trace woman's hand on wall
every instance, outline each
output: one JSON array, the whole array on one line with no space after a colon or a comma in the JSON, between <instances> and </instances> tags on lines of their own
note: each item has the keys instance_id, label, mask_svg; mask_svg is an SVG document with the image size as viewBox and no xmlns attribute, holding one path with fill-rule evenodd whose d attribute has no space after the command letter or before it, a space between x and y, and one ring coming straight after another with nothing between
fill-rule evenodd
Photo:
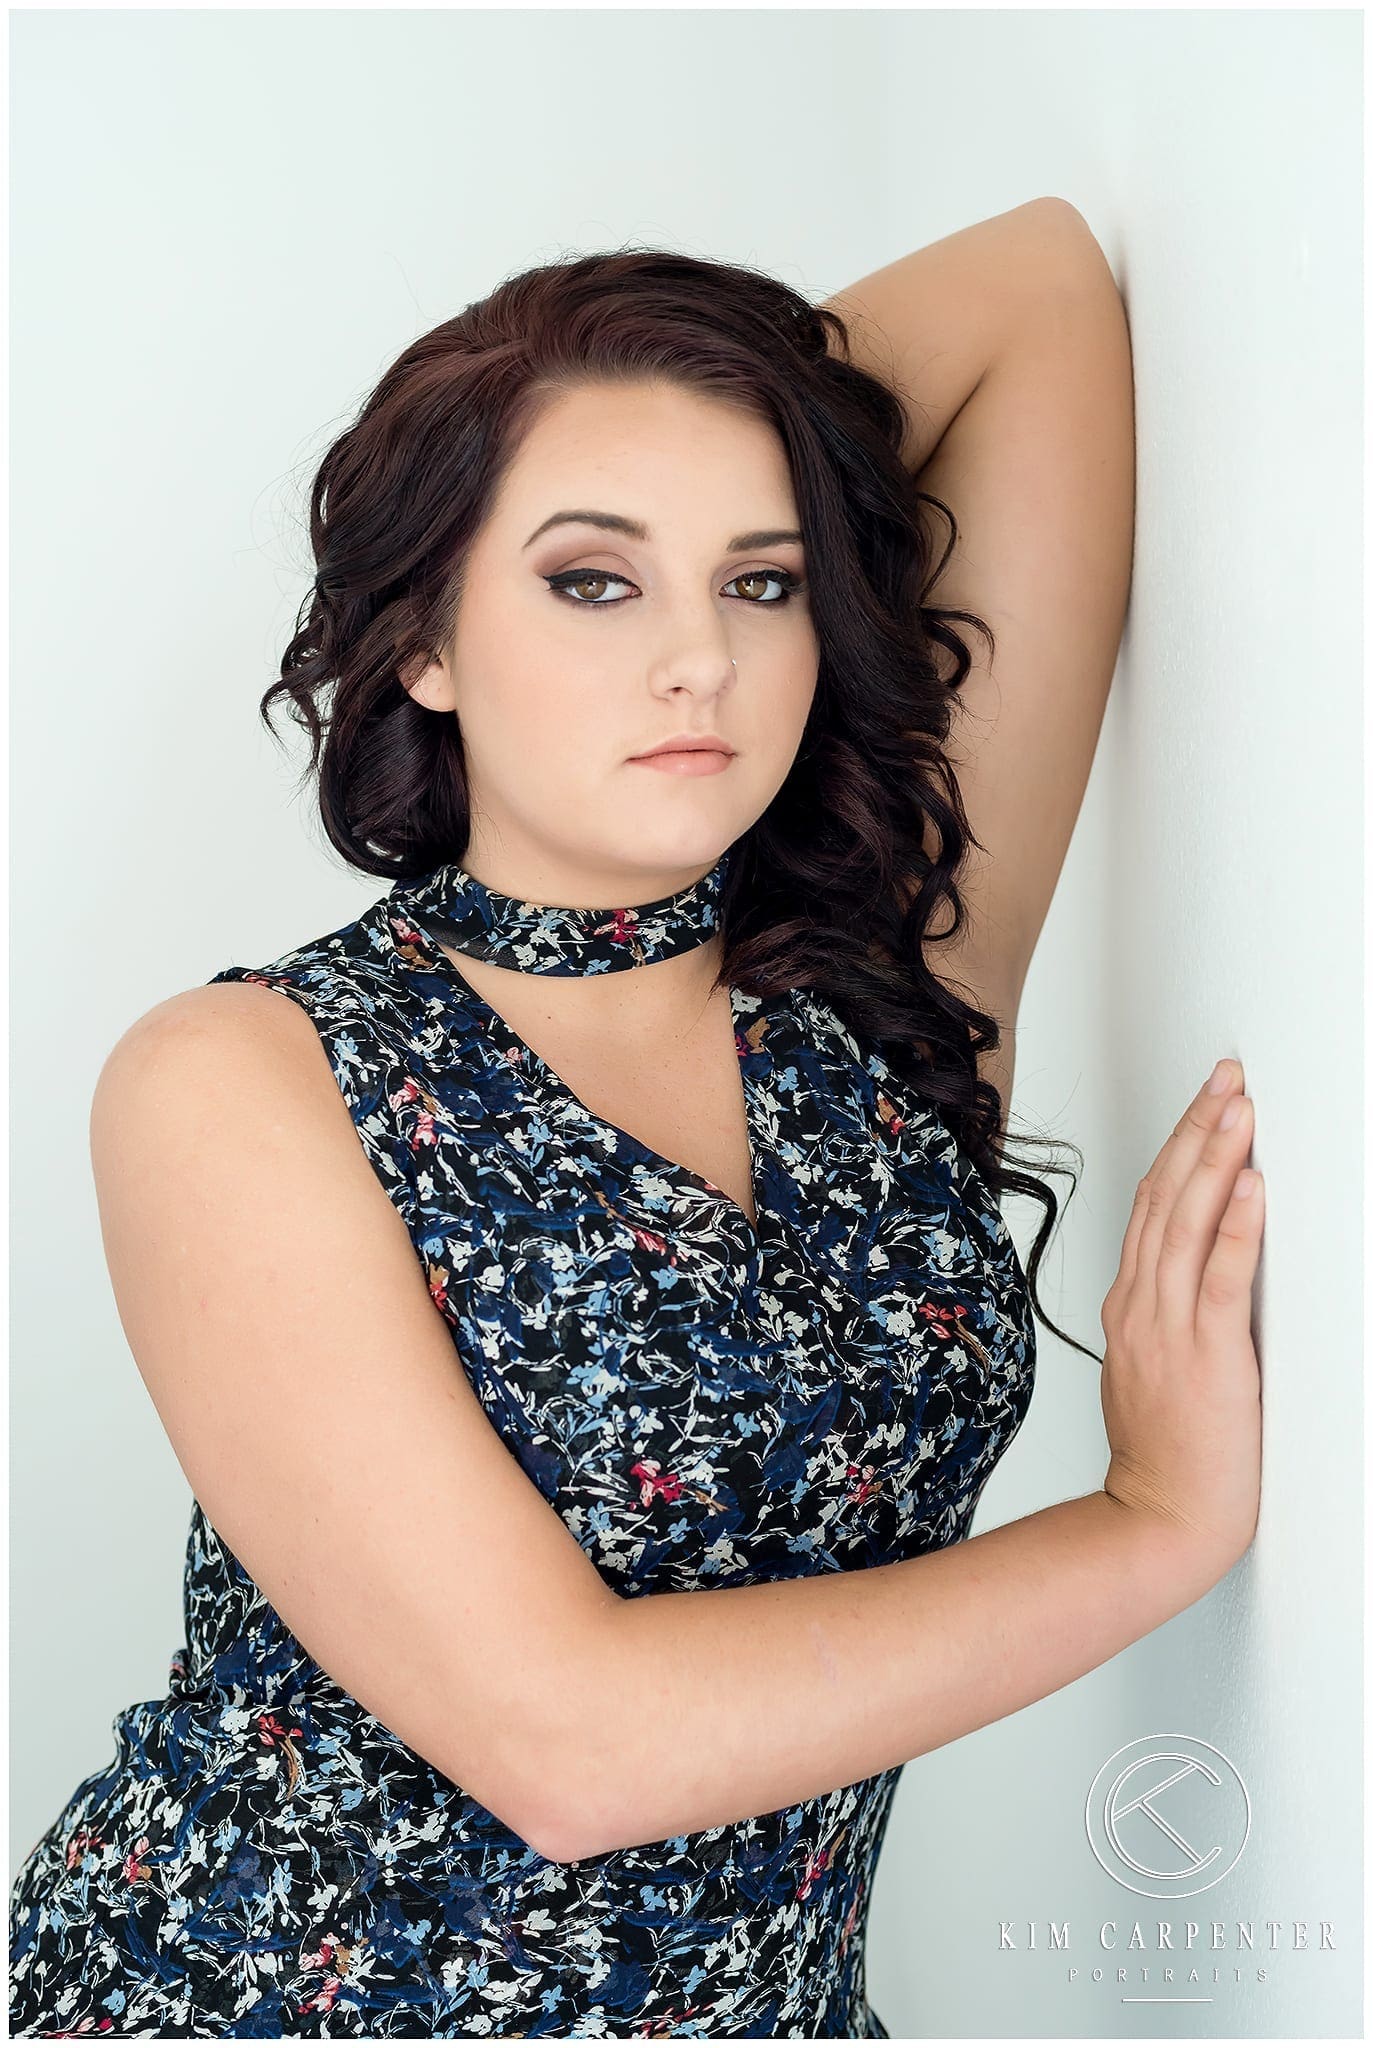
<instances>
[{"instance_id":1,"label":"woman's hand on wall","mask_svg":"<svg viewBox=\"0 0 1373 2048\"><path fill-rule=\"evenodd\" d=\"M1245 1166L1253 1135L1253 1109L1238 1061L1225 1060L1190 1104L1138 1187L1116 1277L1100 1314L1107 1345L1102 1374L1102 1405L1112 1455L1103 1490L1122 1505L1159 1523L1197 1549L1197 1561L1228 1569L1248 1549L1256 1530L1260 1479L1261 1417L1259 1370L1252 1335L1252 1286L1263 1234L1264 1196L1261 1175Z\"/></svg>"}]
</instances>

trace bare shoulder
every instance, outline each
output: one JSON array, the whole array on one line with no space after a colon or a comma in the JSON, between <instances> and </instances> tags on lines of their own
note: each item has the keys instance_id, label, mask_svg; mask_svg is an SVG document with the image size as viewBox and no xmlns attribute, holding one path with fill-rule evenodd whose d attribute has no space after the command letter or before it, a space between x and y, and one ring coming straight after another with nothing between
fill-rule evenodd
<instances>
[{"instance_id":1,"label":"bare shoulder","mask_svg":"<svg viewBox=\"0 0 1373 2048\"><path fill-rule=\"evenodd\" d=\"M216 1044L293 1047L305 1053L318 1048L318 1034L305 1006L288 994L284 986L244 980L208 983L181 990L156 1004L128 1026L109 1055L104 1070L126 1070L155 1051L170 1055L183 1046L192 1058L196 1049Z\"/></svg>"},{"instance_id":2,"label":"bare shoulder","mask_svg":"<svg viewBox=\"0 0 1373 2048\"><path fill-rule=\"evenodd\" d=\"M281 985L237 981L196 986L173 994L138 1017L123 1033L103 1062L92 1100L90 1124L91 1157L98 1176L125 1135L136 1129L147 1137L160 1117L211 1145L217 1129L232 1145L244 1135L236 1113L256 1103L260 1114L269 1114L274 1102L289 1113L298 1138L303 1126L332 1135L334 1148L359 1153L351 1116L339 1091L321 1037L307 1008Z\"/></svg>"}]
</instances>

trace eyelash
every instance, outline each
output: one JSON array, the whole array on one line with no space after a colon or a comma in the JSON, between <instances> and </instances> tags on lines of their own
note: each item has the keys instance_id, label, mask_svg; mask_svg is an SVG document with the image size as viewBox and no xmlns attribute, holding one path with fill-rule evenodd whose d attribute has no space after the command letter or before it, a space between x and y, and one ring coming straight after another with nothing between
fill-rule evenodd
<instances>
[{"instance_id":1,"label":"eyelash","mask_svg":"<svg viewBox=\"0 0 1373 2048\"><path fill-rule=\"evenodd\" d=\"M591 578L636 588L628 579L612 572L579 569L546 576L544 580L558 597L577 608L586 609L611 609L625 602L625 598L603 600L587 600L570 596L570 586ZM784 608L796 593L804 590L806 585L803 579L786 570L759 569L740 572L729 581L733 582L749 578L762 578L777 582L782 586L783 595L775 600L733 600L755 608Z\"/></svg>"}]
</instances>

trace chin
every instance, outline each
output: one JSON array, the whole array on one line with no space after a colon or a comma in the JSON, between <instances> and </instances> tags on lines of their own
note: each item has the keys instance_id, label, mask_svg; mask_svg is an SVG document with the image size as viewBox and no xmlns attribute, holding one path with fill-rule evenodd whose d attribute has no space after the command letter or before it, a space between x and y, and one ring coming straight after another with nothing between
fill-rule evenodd
<instances>
[{"instance_id":1,"label":"chin","mask_svg":"<svg viewBox=\"0 0 1373 2048\"><path fill-rule=\"evenodd\" d=\"M625 862L644 869L705 869L713 865L753 821L750 817L740 820L722 814L715 817L674 817L660 815L646 819L643 831L634 835L632 843L621 842L620 850Z\"/></svg>"}]
</instances>

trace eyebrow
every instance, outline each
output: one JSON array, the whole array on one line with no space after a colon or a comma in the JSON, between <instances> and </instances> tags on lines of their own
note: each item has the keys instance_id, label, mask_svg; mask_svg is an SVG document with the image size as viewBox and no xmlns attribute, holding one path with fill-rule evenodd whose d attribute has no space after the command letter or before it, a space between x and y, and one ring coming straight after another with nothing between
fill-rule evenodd
<instances>
[{"instance_id":1,"label":"eyebrow","mask_svg":"<svg viewBox=\"0 0 1373 2048\"><path fill-rule=\"evenodd\" d=\"M565 523L585 524L620 533L638 540L647 541L651 538L648 527L643 523L615 513L584 509L568 509L556 512L538 526L524 545L525 549L552 527ZM803 537L797 529L756 529L734 536L727 544L727 552L751 551L793 542L800 543Z\"/></svg>"}]
</instances>

